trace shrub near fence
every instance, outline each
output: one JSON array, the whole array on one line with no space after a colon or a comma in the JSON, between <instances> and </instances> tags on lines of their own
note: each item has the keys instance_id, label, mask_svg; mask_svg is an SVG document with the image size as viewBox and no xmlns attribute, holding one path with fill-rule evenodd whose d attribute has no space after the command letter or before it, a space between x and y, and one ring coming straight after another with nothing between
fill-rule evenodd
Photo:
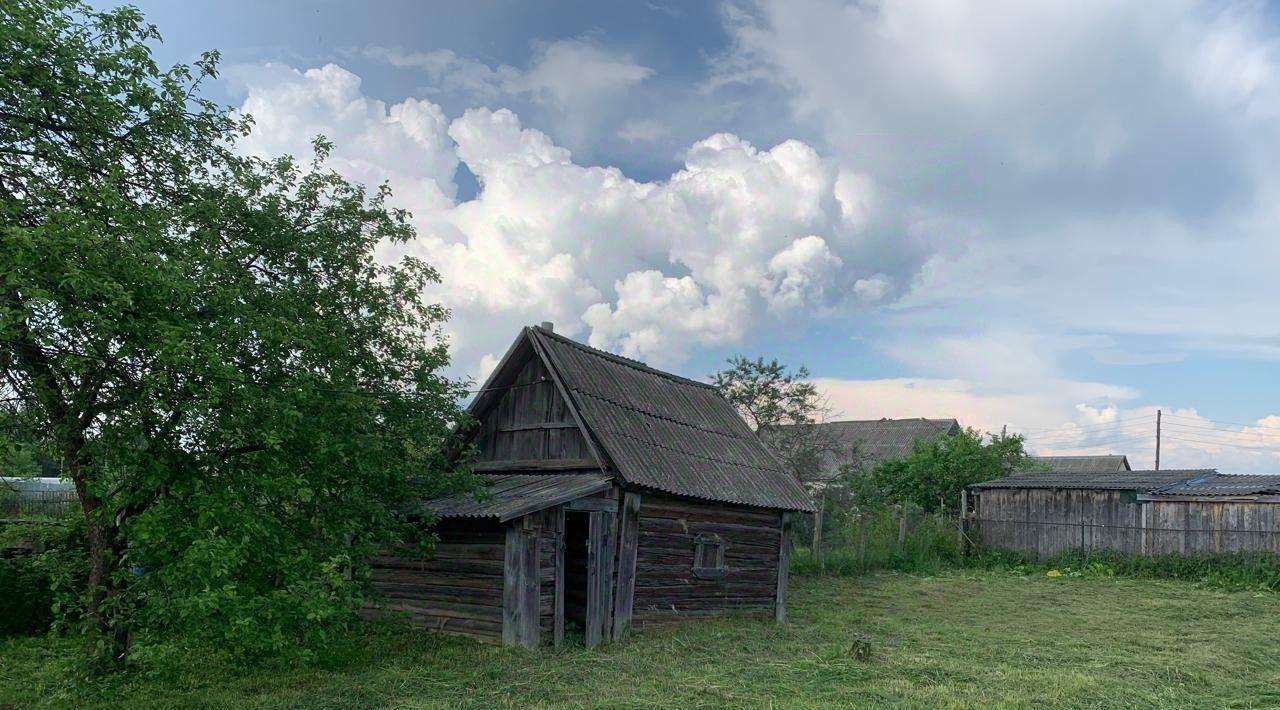
<instances>
[{"instance_id":1,"label":"shrub near fence","mask_svg":"<svg viewBox=\"0 0 1280 710\"><path fill-rule=\"evenodd\" d=\"M962 562L962 548L958 532L958 521L955 515L886 508L881 508L850 516L847 522L823 540L823 546L818 555L812 550L799 550L792 558L792 570L801 574L809 573L847 575L878 569L886 569L908 572L934 573Z\"/></svg>"}]
</instances>

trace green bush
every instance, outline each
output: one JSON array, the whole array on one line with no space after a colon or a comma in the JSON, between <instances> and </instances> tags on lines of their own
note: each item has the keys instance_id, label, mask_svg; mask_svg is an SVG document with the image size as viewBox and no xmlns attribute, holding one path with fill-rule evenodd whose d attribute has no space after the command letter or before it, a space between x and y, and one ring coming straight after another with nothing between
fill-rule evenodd
<instances>
[{"instance_id":1,"label":"green bush","mask_svg":"<svg viewBox=\"0 0 1280 710\"><path fill-rule=\"evenodd\" d=\"M4 600L5 613L0 620L0 635L43 632L51 629L62 630L82 617L83 595L87 580L87 544L83 522L74 515L65 519L42 519L0 525L0 548L29 547L32 552L23 556L0 560L0 599Z\"/></svg>"},{"instance_id":2,"label":"green bush","mask_svg":"<svg viewBox=\"0 0 1280 710\"><path fill-rule=\"evenodd\" d=\"M879 569L931 574L961 563L961 558L954 517L931 513L909 512L906 536L902 544L898 543L900 512L890 507L864 513L861 524L865 542L859 543L859 518L855 514L825 539L823 561L816 561L808 549L798 549L792 559L792 570L799 574L829 574L843 576Z\"/></svg>"},{"instance_id":3,"label":"green bush","mask_svg":"<svg viewBox=\"0 0 1280 710\"><path fill-rule=\"evenodd\" d=\"M30 557L17 557L0 560L0 597L3 601L4 613L0 614L0 636L7 636L39 633L48 630L54 618L50 602L50 585L48 577L41 571Z\"/></svg>"}]
</instances>

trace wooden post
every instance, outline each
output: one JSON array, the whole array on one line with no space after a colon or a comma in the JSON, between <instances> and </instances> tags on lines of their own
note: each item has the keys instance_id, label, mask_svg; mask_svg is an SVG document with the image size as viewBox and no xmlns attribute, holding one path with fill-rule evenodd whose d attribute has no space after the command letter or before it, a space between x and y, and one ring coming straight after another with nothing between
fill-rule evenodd
<instances>
[{"instance_id":1,"label":"wooden post","mask_svg":"<svg viewBox=\"0 0 1280 710\"><path fill-rule=\"evenodd\" d=\"M612 616L613 594L614 549L611 543L615 514L601 511L589 512L587 603L586 613L585 644L589 649L609 640L611 636L610 620Z\"/></svg>"},{"instance_id":2,"label":"wooden post","mask_svg":"<svg viewBox=\"0 0 1280 710\"><path fill-rule=\"evenodd\" d=\"M822 549L824 512L825 502L825 495L821 492L817 498L817 508L813 520L814 527L813 531L811 547L811 557L816 564L821 568L824 562Z\"/></svg>"},{"instance_id":3,"label":"wooden post","mask_svg":"<svg viewBox=\"0 0 1280 710\"><path fill-rule=\"evenodd\" d=\"M641 505L641 497L639 493L628 492L624 494L619 523L620 533L618 547L618 566L613 615L613 637L614 641L623 639L629 631L634 601L635 572L638 549L639 516Z\"/></svg>"},{"instance_id":4,"label":"wooden post","mask_svg":"<svg viewBox=\"0 0 1280 710\"><path fill-rule=\"evenodd\" d=\"M565 541L566 531L564 506L559 506L555 512L555 548L554 552L555 582L553 620L553 643L555 647L561 646L564 638L565 606Z\"/></svg>"},{"instance_id":5,"label":"wooden post","mask_svg":"<svg viewBox=\"0 0 1280 710\"><path fill-rule=\"evenodd\" d=\"M1155 463L1155 470L1160 471L1161 430L1162 410L1157 409L1156 434Z\"/></svg>"},{"instance_id":6,"label":"wooden post","mask_svg":"<svg viewBox=\"0 0 1280 710\"><path fill-rule=\"evenodd\" d=\"M957 519L957 525L958 543L960 555L964 556L967 551L966 526L966 517L968 514L968 496L967 489L962 488L961 492L959 512Z\"/></svg>"},{"instance_id":7,"label":"wooden post","mask_svg":"<svg viewBox=\"0 0 1280 710\"><path fill-rule=\"evenodd\" d=\"M539 643L539 544L540 522L536 513L514 520L507 524L504 559L503 610L503 644L516 645L535 649Z\"/></svg>"},{"instance_id":8,"label":"wooden post","mask_svg":"<svg viewBox=\"0 0 1280 710\"><path fill-rule=\"evenodd\" d=\"M857 559L860 567L865 566L866 546L866 523L865 514L859 512L857 516L857 532L858 538Z\"/></svg>"},{"instance_id":9,"label":"wooden post","mask_svg":"<svg viewBox=\"0 0 1280 710\"><path fill-rule=\"evenodd\" d=\"M792 513L783 511L780 515L780 541L775 602L775 619L779 622L784 622L786 618L786 603L789 569L789 562L791 542Z\"/></svg>"},{"instance_id":10,"label":"wooden post","mask_svg":"<svg viewBox=\"0 0 1280 710\"><path fill-rule=\"evenodd\" d=\"M900 510L898 537L897 541L899 550L901 553L905 546L907 527L907 513L905 509Z\"/></svg>"}]
</instances>

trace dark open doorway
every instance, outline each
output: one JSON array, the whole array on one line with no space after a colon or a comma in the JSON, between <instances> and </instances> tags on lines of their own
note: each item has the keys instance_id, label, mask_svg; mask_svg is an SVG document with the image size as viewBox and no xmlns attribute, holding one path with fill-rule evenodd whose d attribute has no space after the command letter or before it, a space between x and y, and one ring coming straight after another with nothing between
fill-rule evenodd
<instances>
[{"instance_id":1,"label":"dark open doorway","mask_svg":"<svg viewBox=\"0 0 1280 710\"><path fill-rule=\"evenodd\" d=\"M588 544L590 529L588 512L567 512L565 513L564 556L564 584L565 602L564 606L566 625L572 625L579 633L586 629L588 586Z\"/></svg>"}]
</instances>

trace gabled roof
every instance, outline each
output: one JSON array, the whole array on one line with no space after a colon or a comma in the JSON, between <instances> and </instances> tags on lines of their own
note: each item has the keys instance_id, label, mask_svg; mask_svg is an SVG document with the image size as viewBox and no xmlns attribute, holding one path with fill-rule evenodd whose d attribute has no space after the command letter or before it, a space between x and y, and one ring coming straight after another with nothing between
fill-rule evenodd
<instances>
[{"instance_id":1,"label":"gabled roof","mask_svg":"<svg viewBox=\"0 0 1280 710\"><path fill-rule=\"evenodd\" d=\"M1146 492L1199 477L1216 473L1213 469L1188 469L1184 470L1148 470L1105 473L1023 472L971 485L972 489L1078 489L1101 490L1128 490Z\"/></svg>"},{"instance_id":2,"label":"gabled roof","mask_svg":"<svg viewBox=\"0 0 1280 710\"><path fill-rule=\"evenodd\" d=\"M1256 475L1222 474L1216 473L1177 483L1152 491L1152 495L1165 496L1231 497L1238 496L1280 495L1280 475Z\"/></svg>"},{"instance_id":3,"label":"gabled roof","mask_svg":"<svg viewBox=\"0 0 1280 710\"><path fill-rule=\"evenodd\" d=\"M1028 457L1028 471L1045 471L1059 473L1102 473L1132 471L1126 455L1096 455L1094 456L1034 456Z\"/></svg>"},{"instance_id":4,"label":"gabled roof","mask_svg":"<svg viewBox=\"0 0 1280 710\"><path fill-rule=\"evenodd\" d=\"M813 500L799 483L787 474L728 402L712 386L649 367L642 363L586 346L544 328L527 326L506 358L517 359L526 341L543 361L569 399L568 404L612 472L627 484L683 496L761 507L813 511ZM506 359L489 381L499 381ZM479 397L473 407L483 406Z\"/></svg>"},{"instance_id":5,"label":"gabled roof","mask_svg":"<svg viewBox=\"0 0 1280 710\"><path fill-rule=\"evenodd\" d=\"M611 484L612 477L596 473L573 473L569 474L518 474L480 475L487 487L480 496L460 495L428 501L424 506L428 511L442 518L461 517L494 517L501 522L607 490Z\"/></svg>"},{"instance_id":6,"label":"gabled roof","mask_svg":"<svg viewBox=\"0 0 1280 710\"><path fill-rule=\"evenodd\" d=\"M822 454L821 469L831 469L848 462L842 459L856 447L862 465L869 466L884 460L903 457L910 455L916 441L931 441L958 434L962 429L955 418L931 419L920 418L902 419L882 419L875 420L853 420L826 422L813 425L822 437L837 448L841 453L827 451ZM783 425L776 428L782 430L794 425Z\"/></svg>"}]
</instances>

